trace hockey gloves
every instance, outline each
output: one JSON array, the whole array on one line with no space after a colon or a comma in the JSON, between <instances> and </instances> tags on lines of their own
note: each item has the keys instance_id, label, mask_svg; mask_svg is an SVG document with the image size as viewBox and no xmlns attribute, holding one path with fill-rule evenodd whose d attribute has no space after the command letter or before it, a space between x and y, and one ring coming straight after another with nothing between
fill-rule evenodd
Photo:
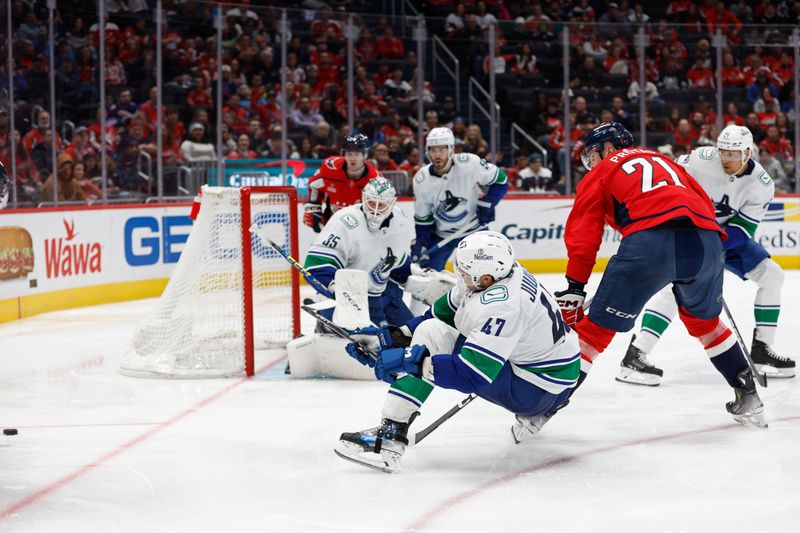
<instances>
[{"instance_id":1,"label":"hockey gloves","mask_svg":"<svg viewBox=\"0 0 800 533\"><path fill-rule=\"evenodd\" d=\"M304 205L303 223L312 228L315 233L320 233L323 225L322 220L322 205L312 203L308 203Z\"/></svg>"},{"instance_id":2,"label":"hockey gloves","mask_svg":"<svg viewBox=\"0 0 800 533\"><path fill-rule=\"evenodd\" d=\"M403 326L398 327L394 326L380 327L370 326L356 329L352 333L355 335L372 335L377 337L380 344L381 350L398 347L403 348L410 346L412 334L408 326Z\"/></svg>"},{"instance_id":3,"label":"hockey gloves","mask_svg":"<svg viewBox=\"0 0 800 533\"><path fill-rule=\"evenodd\" d=\"M568 326L572 327L584 317L583 305L586 297L586 293L583 289L585 285L567 277L568 285L568 289L553 293L560 308L563 319Z\"/></svg>"},{"instance_id":4,"label":"hockey gloves","mask_svg":"<svg viewBox=\"0 0 800 533\"><path fill-rule=\"evenodd\" d=\"M360 345L354 342L350 342L345 347L346 351L351 357L355 359L364 366L368 366L374 368L377 361L362 351Z\"/></svg>"},{"instance_id":5,"label":"hockey gloves","mask_svg":"<svg viewBox=\"0 0 800 533\"><path fill-rule=\"evenodd\" d=\"M477 215L478 221L480 225L485 225L495 220L495 207L490 201L482 200L478 200L477 205Z\"/></svg>"},{"instance_id":6,"label":"hockey gloves","mask_svg":"<svg viewBox=\"0 0 800 533\"><path fill-rule=\"evenodd\" d=\"M381 351L379 360L375 363L374 370L377 378L390 384L394 382L396 374L404 373L418 377L420 377L423 358L430 356L430 353L424 345L414 345L406 348L394 348Z\"/></svg>"}]
</instances>

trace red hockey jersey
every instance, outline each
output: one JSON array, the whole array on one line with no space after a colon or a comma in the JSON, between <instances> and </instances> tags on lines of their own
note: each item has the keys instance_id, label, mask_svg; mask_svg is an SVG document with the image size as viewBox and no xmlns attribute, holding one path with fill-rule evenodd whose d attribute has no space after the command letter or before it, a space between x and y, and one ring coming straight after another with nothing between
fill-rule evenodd
<instances>
[{"instance_id":1,"label":"red hockey jersey","mask_svg":"<svg viewBox=\"0 0 800 533\"><path fill-rule=\"evenodd\" d=\"M365 162L365 167L361 177L356 180L349 178L346 171L346 161L344 157L338 156L331 156L324 160L317 171L309 180L309 202L323 205L323 222L327 222L331 214L341 208L352 205L360 201L362 189L371 179L381 176L380 172L370 162Z\"/></svg>"},{"instance_id":2,"label":"red hockey jersey","mask_svg":"<svg viewBox=\"0 0 800 533\"><path fill-rule=\"evenodd\" d=\"M654 151L640 148L628 148L617 151L606 157L579 182L573 207L566 224L565 241L569 257L566 276L579 282L586 282L590 276L603 235L604 223L621 232L623 238L632 233L657 226L684 216L688 223L699 228L718 231L724 239L724 233L716 222L713 204L702 188L680 165Z\"/></svg>"}]
</instances>

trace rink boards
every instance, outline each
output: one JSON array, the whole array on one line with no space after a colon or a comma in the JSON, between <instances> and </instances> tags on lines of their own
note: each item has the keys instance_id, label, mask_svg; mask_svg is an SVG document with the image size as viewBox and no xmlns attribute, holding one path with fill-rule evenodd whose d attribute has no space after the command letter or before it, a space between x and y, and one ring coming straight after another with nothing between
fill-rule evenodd
<instances>
[{"instance_id":1,"label":"rink boards","mask_svg":"<svg viewBox=\"0 0 800 533\"><path fill-rule=\"evenodd\" d=\"M11 210L0 212L0 323L53 310L157 296L162 291L178 260L192 226L189 203L29 210ZM564 226L574 200L570 197L552 198L513 196L503 200L497 210L497 218L490 228L505 234L513 242L519 261L534 273L563 272L566 266L566 249L563 242ZM757 232L757 239L784 268L800 268L800 195L775 198ZM620 235L607 227L604 233L595 270L601 271L618 246ZM301 257L313 241L315 233L302 225L299 230ZM413 201L405 200L398 203L410 217L413 213Z\"/></svg>"}]
</instances>

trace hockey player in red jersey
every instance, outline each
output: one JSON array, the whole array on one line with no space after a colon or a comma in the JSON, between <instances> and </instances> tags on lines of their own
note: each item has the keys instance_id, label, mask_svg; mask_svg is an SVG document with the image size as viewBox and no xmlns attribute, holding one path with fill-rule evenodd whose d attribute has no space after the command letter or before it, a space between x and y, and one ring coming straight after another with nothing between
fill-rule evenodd
<instances>
[{"instance_id":1,"label":"hockey player in red jersey","mask_svg":"<svg viewBox=\"0 0 800 533\"><path fill-rule=\"evenodd\" d=\"M342 150L343 156L332 156L324 160L318 170L309 180L309 201L305 204L303 222L318 234L334 212L341 208L355 204L361 200L362 189L372 179L381 175L374 165L366 161L369 144L368 138L363 133L346 136Z\"/></svg>"},{"instance_id":2,"label":"hockey player in red jersey","mask_svg":"<svg viewBox=\"0 0 800 533\"><path fill-rule=\"evenodd\" d=\"M729 328L721 321L724 256L721 240L726 235L716 222L713 204L700 186L681 166L653 151L634 147L632 134L619 123L604 123L587 134L581 158L589 171L578 185L574 205L566 224L565 239L569 257L566 275L568 289L554 293L566 322L577 330L581 345L582 381L594 360L608 345L616 333L629 331L648 300L668 284L673 284L681 318L690 333L701 342L713 364L735 391L735 400L725 406L738 422L766 426L763 404L757 393L751 369ZM584 287L590 276L601 241L605 223L623 234L619 249L609 262L591 304L588 316L583 317Z\"/></svg>"}]
</instances>

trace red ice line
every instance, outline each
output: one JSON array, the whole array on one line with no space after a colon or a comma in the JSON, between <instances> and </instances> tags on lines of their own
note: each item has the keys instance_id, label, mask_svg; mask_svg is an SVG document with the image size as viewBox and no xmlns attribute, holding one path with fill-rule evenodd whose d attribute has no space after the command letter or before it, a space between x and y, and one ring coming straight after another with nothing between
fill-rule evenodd
<instances>
[{"instance_id":1,"label":"red ice line","mask_svg":"<svg viewBox=\"0 0 800 533\"><path fill-rule=\"evenodd\" d=\"M504 484L513 481L522 476L575 461L585 457L633 446L678 438L686 436L725 430L742 427L740 423L733 423L723 425L679 432L630 441L586 451L558 458L520 471L514 472L484 483L473 488L460 493L440 503L417 519L403 530L403 533L419 532L429 527L436 518L473 497ZM789 421L800 420L800 416L787 417L769 420L769 424Z\"/></svg>"},{"instance_id":2,"label":"red ice line","mask_svg":"<svg viewBox=\"0 0 800 533\"><path fill-rule=\"evenodd\" d=\"M0 510L0 521L8 518L23 509L45 497L104 463L139 444L159 432L173 425L187 416L210 404L250 379L245 377L234 382L169 419L163 422L157 423L156 427L136 437L67 475L42 488L21 500L4 509ZM285 359L283 357L257 370L256 374L262 373Z\"/></svg>"}]
</instances>

